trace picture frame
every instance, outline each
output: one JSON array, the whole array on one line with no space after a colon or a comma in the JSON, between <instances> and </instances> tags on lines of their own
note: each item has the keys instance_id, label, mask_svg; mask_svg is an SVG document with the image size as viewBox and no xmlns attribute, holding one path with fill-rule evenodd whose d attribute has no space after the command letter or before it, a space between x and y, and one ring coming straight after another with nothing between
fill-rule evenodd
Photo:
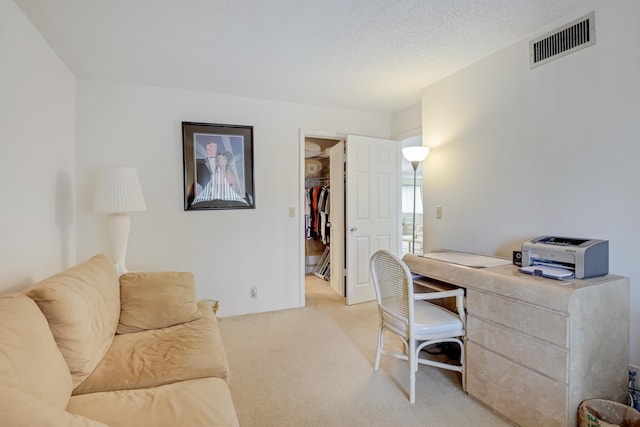
<instances>
[{"instance_id":1,"label":"picture frame","mask_svg":"<svg viewBox=\"0 0 640 427\"><path fill-rule=\"evenodd\" d=\"M255 209L253 142L253 126L189 122L182 122L184 186L184 210Z\"/></svg>"}]
</instances>

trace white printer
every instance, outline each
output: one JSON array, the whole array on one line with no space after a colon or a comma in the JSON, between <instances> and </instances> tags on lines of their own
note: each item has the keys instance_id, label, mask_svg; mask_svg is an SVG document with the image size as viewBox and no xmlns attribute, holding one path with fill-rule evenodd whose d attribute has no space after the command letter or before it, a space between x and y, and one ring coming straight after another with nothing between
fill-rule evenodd
<instances>
[{"instance_id":1,"label":"white printer","mask_svg":"<svg viewBox=\"0 0 640 427\"><path fill-rule=\"evenodd\" d=\"M522 267L539 265L544 266L557 267L574 271L574 277L580 279L604 275L608 275L608 240L542 236L523 242L522 247Z\"/></svg>"}]
</instances>

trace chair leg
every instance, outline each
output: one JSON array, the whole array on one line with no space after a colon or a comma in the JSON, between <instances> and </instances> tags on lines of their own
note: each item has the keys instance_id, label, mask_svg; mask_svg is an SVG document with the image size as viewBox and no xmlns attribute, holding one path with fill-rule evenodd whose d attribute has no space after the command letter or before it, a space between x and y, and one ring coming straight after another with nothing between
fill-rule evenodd
<instances>
[{"instance_id":1,"label":"chair leg","mask_svg":"<svg viewBox=\"0 0 640 427\"><path fill-rule=\"evenodd\" d=\"M378 343L376 353L376 357L374 366L374 370L377 371L379 368L380 359L382 350L384 343L384 328L380 326L378 337Z\"/></svg>"},{"instance_id":2,"label":"chair leg","mask_svg":"<svg viewBox=\"0 0 640 427\"><path fill-rule=\"evenodd\" d=\"M411 370L410 377L410 403L413 404L415 403L415 382L416 372L413 370Z\"/></svg>"},{"instance_id":3,"label":"chair leg","mask_svg":"<svg viewBox=\"0 0 640 427\"><path fill-rule=\"evenodd\" d=\"M409 344L408 361L410 373L410 403L415 404L415 385L417 366L418 366L417 362L416 345L415 340L409 338Z\"/></svg>"}]
</instances>

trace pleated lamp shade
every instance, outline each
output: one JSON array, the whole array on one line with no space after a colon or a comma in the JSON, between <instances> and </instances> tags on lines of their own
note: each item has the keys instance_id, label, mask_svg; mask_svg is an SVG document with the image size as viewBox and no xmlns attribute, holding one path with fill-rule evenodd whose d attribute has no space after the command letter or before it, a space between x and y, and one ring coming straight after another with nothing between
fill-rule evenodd
<instances>
[{"instance_id":1,"label":"pleated lamp shade","mask_svg":"<svg viewBox=\"0 0 640 427\"><path fill-rule=\"evenodd\" d=\"M93 208L94 212L113 213L121 213L147 210L137 173L135 168L127 167L119 167L117 168L109 168L99 171L94 195Z\"/></svg>"}]
</instances>

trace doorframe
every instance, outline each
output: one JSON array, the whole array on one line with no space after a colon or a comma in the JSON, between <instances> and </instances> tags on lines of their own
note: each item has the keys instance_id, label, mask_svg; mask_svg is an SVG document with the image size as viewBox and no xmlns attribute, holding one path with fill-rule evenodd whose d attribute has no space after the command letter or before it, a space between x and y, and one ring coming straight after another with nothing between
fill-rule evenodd
<instances>
[{"instance_id":1,"label":"doorframe","mask_svg":"<svg viewBox=\"0 0 640 427\"><path fill-rule=\"evenodd\" d=\"M305 227L305 216L304 218L305 206L304 190L305 188L305 139L308 137L313 138L336 139L342 139L346 140L347 134L342 133L325 131L305 130L301 128L300 131L299 154L299 193L300 197L299 210L299 232L298 236L299 252L299 267L301 265L299 279L299 307L306 307L306 301L305 278L306 274L304 238L303 231Z\"/></svg>"}]
</instances>

